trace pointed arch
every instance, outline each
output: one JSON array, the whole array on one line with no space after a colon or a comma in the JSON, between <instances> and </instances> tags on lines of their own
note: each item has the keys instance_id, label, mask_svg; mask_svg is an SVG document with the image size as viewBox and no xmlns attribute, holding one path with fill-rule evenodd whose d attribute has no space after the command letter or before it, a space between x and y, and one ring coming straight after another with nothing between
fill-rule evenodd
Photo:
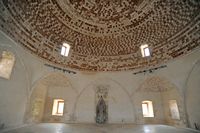
<instances>
[{"instance_id":1,"label":"pointed arch","mask_svg":"<svg viewBox=\"0 0 200 133\"><path fill-rule=\"evenodd\" d=\"M75 100L78 94L77 90L73 87L68 77L65 75L61 73L57 72L53 72L45 75L39 79L33 84L29 98L29 102L27 107L27 111L25 120L28 122L39 122L43 121L46 122L50 121L54 121L55 116L52 116L53 102L56 99L63 99L63 101L67 102L65 109L63 113L63 118L58 119L61 122L66 122L71 120L73 116L74 112L73 111Z\"/></svg>"},{"instance_id":2,"label":"pointed arch","mask_svg":"<svg viewBox=\"0 0 200 133\"><path fill-rule=\"evenodd\" d=\"M88 110L91 110L90 114L88 114L90 117L87 122L95 122L94 113L95 115L96 106L94 101L95 101L95 88L100 85L106 86L108 87L109 99L108 97L109 102L108 107L108 122L111 123L122 123L120 122L134 123L136 118L135 110L132 99L131 99L130 95L126 89L125 87L124 87L118 82L110 78L105 77L101 77L94 80L84 87L80 93L76 100L76 104L74 110L76 113L77 120L79 121L79 116L82 116L80 111L82 107L83 108L87 108L82 106L87 106ZM117 117L115 118L109 114L113 113L114 109L117 110L115 116L119 116L117 119ZM126 110L122 111L121 112L121 117L118 115L119 111L125 109L126 108L128 108ZM85 103L89 101L91 103L87 105L87 104L88 103L83 104L83 102L85 99ZM119 108L119 104L121 104L120 106L126 106L128 107L121 108ZM129 114L129 119L128 117L125 113L123 114L122 112L126 112L128 114ZM89 97L94 100L93 101L91 100L87 100L88 96ZM85 118L80 118L80 121L84 121ZM121 98L119 95L117 94L121 94ZM124 103L126 100L127 104ZM86 95L89 94L91 95ZM125 111L130 111L128 112Z\"/></svg>"}]
</instances>

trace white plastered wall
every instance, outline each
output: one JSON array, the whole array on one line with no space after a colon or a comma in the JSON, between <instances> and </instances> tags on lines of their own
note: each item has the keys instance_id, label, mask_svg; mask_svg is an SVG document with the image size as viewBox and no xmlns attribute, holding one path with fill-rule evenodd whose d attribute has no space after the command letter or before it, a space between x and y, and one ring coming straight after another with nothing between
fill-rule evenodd
<instances>
[{"instance_id":1,"label":"white plastered wall","mask_svg":"<svg viewBox=\"0 0 200 133\"><path fill-rule=\"evenodd\" d=\"M189 74L186 87L187 87L186 94L186 106L188 118L189 124L189 126L193 128L198 128L200 131L200 60L198 60L193 67L190 74ZM196 127L195 126L196 124Z\"/></svg>"},{"instance_id":2,"label":"white plastered wall","mask_svg":"<svg viewBox=\"0 0 200 133\"><path fill-rule=\"evenodd\" d=\"M180 94L184 96L187 89L187 78L198 59L200 59L200 50L194 50L194 52L190 54L171 61L167 63L167 68L161 69L156 71L152 73L133 75L133 72L138 71L114 72L101 72L97 73L93 72L81 72L74 70L78 74L64 74L62 72L49 68L44 65L46 62L33 55L31 55L29 51L24 50L19 44L17 44L2 33L0 33L0 47L8 49L15 52L12 53L16 54L16 63L10 80L6 80L0 77L0 123L4 123L6 128L18 126L25 124L24 118L29 104L31 95L37 83L41 80L47 75L54 72L59 73L65 75L70 82L72 88L77 91L74 94L74 100L70 100L74 102L74 106L70 107L74 115L72 120L77 123L79 122L88 123L94 123L95 119L95 95L94 88L96 83L103 84L109 84L110 88L109 95L110 99L109 104L109 122L112 123L137 123L138 117L141 117L142 114L141 109L137 109L140 105L140 101L135 94L136 89L144 82L146 78L154 76L163 77L167 79L179 89ZM55 86L49 88L53 91L51 94L57 89L63 91L63 87L57 87ZM196 112L200 107L195 104L191 109ZM159 102L156 106L157 111L161 108L161 104ZM157 115L159 120L163 119L162 113ZM189 118L192 118L193 113L188 113ZM117 116L118 112L123 112L121 116ZM196 84L195 88L199 88L199 84ZM198 74L193 77L195 78L199 78ZM105 83L106 79L111 79ZM127 105L122 105L123 103L127 103ZM125 107L128 110L124 110ZM63 121L67 123L69 121ZM185 111L186 108L182 109ZM183 101L185 104L185 99ZM148 96L148 94L144 94ZM192 109L194 106L194 110Z\"/></svg>"},{"instance_id":3,"label":"white plastered wall","mask_svg":"<svg viewBox=\"0 0 200 133\"><path fill-rule=\"evenodd\" d=\"M13 53L15 57L15 61L13 69L11 74L10 79L5 79L1 77L0 78L0 128L18 127L24 124L23 120L26 108L26 104L28 99L28 92L30 87L30 83L29 74L23 59L20 57L23 55L19 54L22 50L20 48L16 47L12 41L7 38L1 33L0 34L0 51L4 51L5 50L9 51Z\"/></svg>"}]
</instances>

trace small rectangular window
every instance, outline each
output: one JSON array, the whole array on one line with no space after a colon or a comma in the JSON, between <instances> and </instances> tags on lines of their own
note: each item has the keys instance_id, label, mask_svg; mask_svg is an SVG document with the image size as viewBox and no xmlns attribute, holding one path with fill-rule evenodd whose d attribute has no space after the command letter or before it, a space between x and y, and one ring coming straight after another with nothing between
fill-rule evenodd
<instances>
[{"instance_id":1,"label":"small rectangular window","mask_svg":"<svg viewBox=\"0 0 200 133\"><path fill-rule=\"evenodd\" d=\"M147 44L143 45L140 46L142 57L146 57L150 56L150 50Z\"/></svg>"},{"instance_id":2,"label":"small rectangular window","mask_svg":"<svg viewBox=\"0 0 200 133\"><path fill-rule=\"evenodd\" d=\"M143 115L147 116L149 111L148 110L148 104L147 103L143 103L142 105Z\"/></svg>"},{"instance_id":3,"label":"small rectangular window","mask_svg":"<svg viewBox=\"0 0 200 133\"><path fill-rule=\"evenodd\" d=\"M58 101L58 105L57 112L59 114L63 114L64 105L64 101Z\"/></svg>"},{"instance_id":4,"label":"small rectangular window","mask_svg":"<svg viewBox=\"0 0 200 133\"><path fill-rule=\"evenodd\" d=\"M53 106L52 115L61 116L63 115L64 109L64 100L60 99L54 99Z\"/></svg>"},{"instance_id":5,"label":"small rectangular window","mask_svg":"<svg viewBox=\"0 0 200 133\"><path fill-rule=\"evenodd\" d=\"M172 119L176 119L179 120L180 118L179 112L176 100L170 100L169 103L170 110L171 116Z\"/></svg>"},{"instance_id":6,"label":"small rectangular window","mask_svg":"<svg viewBox=\"0 0 200 133\"><path fill-rule=\"evenodd\" d=\"M61 55L66 56L70 55L69 54L70 49L70 45L66 43L63 43L61 50Z\"/></svg>"},{"instance_id":7,"label":"small rectangular window","mask_svg":"<svg viewBox=\"0 0 200 133\"><path fill-rule=\"evenodd\" d=\"M142 105L143 117L154 117L153 108L153 106L152 101L142 101Z\"/></svg>"},{"instance_id":8,"label":"small rectangular window","mask_svg":"<svg viewBox=\"0 0 200 133\"><path fill-rule=\"evenodd\" d=\"M144 53L145 57L150 56L150 52L148 47L147 47L145 48L144 49Z\"/></svg>"}]
</instances>

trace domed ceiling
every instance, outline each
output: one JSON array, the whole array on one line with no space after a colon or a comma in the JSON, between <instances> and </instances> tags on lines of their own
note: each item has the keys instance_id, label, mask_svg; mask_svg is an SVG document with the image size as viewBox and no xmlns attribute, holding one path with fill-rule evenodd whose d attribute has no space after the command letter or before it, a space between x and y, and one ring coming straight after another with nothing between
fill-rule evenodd
<instances>
[{"instance_id":1,"label":"domed ceiling","mask_svg":"<svg viewBox=\"0 0 200 133\"><path fill-rule=\"evenodd\" d=\"M89 71L114 71L129 70L151 66L163 63L169 60L186 54L196 48L200 46L200 0L0 0L0 28L3 31L18 43L22 45L34 54L52 63L63 67ZM70 57L64 57L60 55L60 50L63 42L71 44ZM143 44L148 44L151 50L151 57L147 58L142 58L140 51L140 46Z\"/></svg>"}]
</instances>

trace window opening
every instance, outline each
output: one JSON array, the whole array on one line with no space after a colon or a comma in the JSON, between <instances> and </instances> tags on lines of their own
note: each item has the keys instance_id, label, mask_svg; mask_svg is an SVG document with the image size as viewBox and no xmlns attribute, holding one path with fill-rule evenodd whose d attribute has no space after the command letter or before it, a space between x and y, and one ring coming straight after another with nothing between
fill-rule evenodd
<instances>
[{"instance_id":1,"label":"window opening","mask_svg":"<svg viewBox=\"0 0 200 133\"><path fill-rule=\"evenodd\" d=\"M0 59L0 77L2 77L6 79L10 79L10 78L13 68L15 61L15 55L14 57L13 53L7 51L3 51L1 56Z\"/></svg>"},{"instance_id":2,"label":"window opening","mask_svg":"<svg viewBox=\"0 0 200 133\"><path fill-rule=\"evenodd\" d=\"M63 43L61 50L61 55L66 56L70 55L69 54L70 49L70 45L66 43Z\"/></svg>"},{"instance_id":3,"label":"window opening","mask_svg":"<svg viewBox=\"0 0 200 133\"><path fill-rule=\"evenodd\" d=\"M52 115L61 116L63 115L64 109L64 100L60 99L54 99L53 106Z\"/></svg>"},{"instance_id":4,"label":"window opening","mask_svg":"<svg viewBox=\"0 0 200 133\"><path fill-rule=\"evenodd\" d=\"M146 57L150 56L150 50L147 44L143 45L140 46L142 57Z\"/></svg>"},{"instance_id":5,"label":"window opening","mask_svg":"<svg viewBox=\"0 0 200 133\"><path fill-rule=\"evenodd\" d=\"M142 105L143 117L154 117L153 108L153 106L152 101L142 101Z\"/></svg>"}]
</instances>

